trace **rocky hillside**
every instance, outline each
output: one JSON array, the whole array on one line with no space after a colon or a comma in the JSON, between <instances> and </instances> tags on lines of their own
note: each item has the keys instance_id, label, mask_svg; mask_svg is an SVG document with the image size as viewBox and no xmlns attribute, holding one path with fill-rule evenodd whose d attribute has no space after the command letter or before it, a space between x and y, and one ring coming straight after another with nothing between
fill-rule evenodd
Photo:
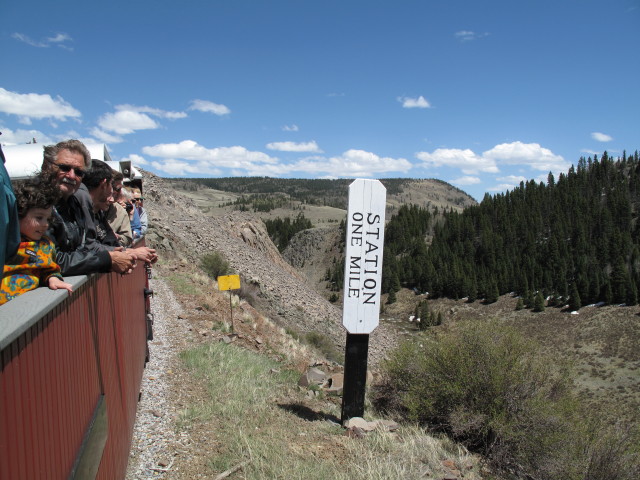
<instances>
[{"instance_id":1,"label":"rocky hillside","mask_svg":"<svg viewBox=\"0 0 640 480\"><path fill-rule=\"evenodd\" d=\"M283 259L270 239L260 218L248 212L226 212L219 215L205 216L192 200L174 189L169 182L148 172L143 172L145 179L145 206L149 215L150 229L147 236L149 244L158 249L161 256L167 262L185 262L197 266L201 257L208 252L217 251L227 259L235 272L241 276L243 284L252 285L259 290L259 309L273 321L288 329L302 333L316 332L329 339L339 351L343 351L346 333L341 324L342 320L340 310L325 299L290 265ZM370 339L370 363L375 364L384 356L384 352L395 343L396 335L392 328L382 326L375 330ZM326 270L325 266L318 265L318 271Z\"/></svg>"},{"instance_id":2,"label":"rocky hillside","mask_svg":"<svg viewBox=\"0 0 640 480\"><path fill-rule=\"evenodd\" d=\"M332 262L336 261L340 253L338 249L340 242L340 230L338 226L321 227L305 230L298 233L292 238L289 244L282 254L284 259L306 278L310 285L318 292L325 295L327 291L326 287L325 276L327 269Z\"/></svg>"}]
</instances>

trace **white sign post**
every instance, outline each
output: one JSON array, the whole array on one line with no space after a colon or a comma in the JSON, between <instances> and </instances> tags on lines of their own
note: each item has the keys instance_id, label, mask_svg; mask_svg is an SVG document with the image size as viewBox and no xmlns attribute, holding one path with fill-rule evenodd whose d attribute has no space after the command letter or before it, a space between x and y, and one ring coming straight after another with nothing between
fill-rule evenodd
<instances>
[{"instance_id":1,"label":"white sign post","mask_svg":"<svg viewBox=\"0 0 640 480\"><path fill-rule=\"evenodd\" d=\"M386 200L386 188L377 180L356 179L349 187L349 201L347 227L343 297L343 324L347 331L342 412L342 421L363 415L366 378L369 334L378 326L379 320Z\"/></svg>"}]
</instances>

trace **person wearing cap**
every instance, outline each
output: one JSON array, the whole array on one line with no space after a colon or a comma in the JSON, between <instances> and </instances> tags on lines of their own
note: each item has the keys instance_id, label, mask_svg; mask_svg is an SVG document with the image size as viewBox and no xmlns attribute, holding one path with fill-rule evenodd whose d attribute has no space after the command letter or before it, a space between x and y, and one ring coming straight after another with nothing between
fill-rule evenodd
<instances>
[{"instance_id":1,"label":"person wearing cap","mask_svg":"<svg viewBox=\"0 0 640 480\"><path fill-rule=\"evenodd\" d=\"M57 253L56 261L61 267L62 275L69 276L111 271L123 274L132 272L135 265L135 256L119 248L109 252L96 240L95 229L90 210L83 206L75 194L80 187L82 179L91 167L91 156L85 145L77 140L67 140L54 145L45 146L42 167L40 174L41 180L52 184L60 190L61 198L55 206L53 212L54 220L47 231L47 236L55 241Z\"/></svg>"}]
</instances>

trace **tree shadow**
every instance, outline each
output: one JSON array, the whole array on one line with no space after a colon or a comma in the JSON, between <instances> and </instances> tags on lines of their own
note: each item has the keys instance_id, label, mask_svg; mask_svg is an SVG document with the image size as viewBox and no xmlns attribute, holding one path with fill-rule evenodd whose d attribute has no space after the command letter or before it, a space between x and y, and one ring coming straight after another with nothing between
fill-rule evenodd
<instances>
[{"instance_id":1,"label":"tree shadow","mask_svg":"<svg viewBox=\"0 0 640 480\"><path fill-rule=\"evenodd\" d=\"M329 421L340 424L340 419L333 415L323 412L319 412L299 403L289 403L287 404L278 404L278 407L286 411L290 412L307 421Z\"/></svg>"}]
</instances>

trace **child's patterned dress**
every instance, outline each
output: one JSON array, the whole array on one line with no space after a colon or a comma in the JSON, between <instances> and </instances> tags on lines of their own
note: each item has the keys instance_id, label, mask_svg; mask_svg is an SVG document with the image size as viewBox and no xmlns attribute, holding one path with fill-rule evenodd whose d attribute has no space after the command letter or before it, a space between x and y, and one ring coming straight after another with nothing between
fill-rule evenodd
<instances>
[{"instance_id":1,"label":"child's patterned dress","mask_svg":"<svg viewBox=\"0 0 640 480\"><path fill-rule=\"evenodd\" d=\"M35 289L40 285L47 285L50 277L55 276L63 280L59 265L55 262L56 252L54 243L44 235L39 241L30 241L23 237L16 254L8 260L4 267L2 279L0 285L0 305L27 291Z\"/></svg>"}]
</instances>

